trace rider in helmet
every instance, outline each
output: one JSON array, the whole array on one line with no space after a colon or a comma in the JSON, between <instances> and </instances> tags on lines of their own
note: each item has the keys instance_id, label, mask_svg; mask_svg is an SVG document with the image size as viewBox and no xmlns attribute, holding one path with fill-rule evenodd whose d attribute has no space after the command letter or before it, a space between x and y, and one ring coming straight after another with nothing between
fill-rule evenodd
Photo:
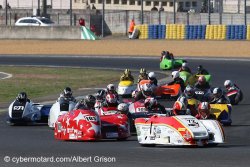
<instances>
[{"instance_id":1,"label":"rider in helmet","mask_svg":"<svg viewBox=\"0 0 250 167\"><path fill-rule=\"evenodd\" d=\"M167 113L165 107L163 106L159 103L158 103L156 99L151 97L149 97L145 99L144 103L145 107L149 112L158 113L160 112L161 114L165 114Z\"/></svg>"},{"instance_id":2,"label":"rider in helmet","mask_svg":"<svg viewBox=\"0 0 250 167\"><path fill-rule=\"evenodd\" d=\"M240 88L230 80L226 80L224 83L224 85L226 89L226 93L228 93L235 90L238 92L235 98L235 101L239 101L238 102L242 100L243 98L243 94ZM237 104L237 102L232 102L235 104Z\"/></svg>"},{"instance_id":3,"label":"rider in helmet","mask_svg":"<svg viewBox=\"0 0 250 167\"><path fill-rule=\"evenodd\" d=\"M205 77L203 76L199 76L198 81L196 82L194 87L198 89L204 90L209 89L210 89L210 86L208 82L207 82Z\"/></svg>"},{"instance_id":4,"label":"rider in helmet","mask_svg":"<svg viewBox=\"0 0 250 167\"><path fill-rule=\"evenodd\" d=\"M160 112L162 114L166 114L166 110L164 106L163 106L159 103L158 103L156 99L151 97L149 97L145 99L144 103L145 107L149 112L158 113Z\"/></svg>"},{"instance_id":5,"label":"rider in helmet","mask_svg":"<svg viewBox=\"0 0 250 167\"><path fill-rule=\"evenodd\" d=\"M148 97L154 97L155 95L153 93L152 85L147 83L145 84L143 84L141 88L141 91L140 91L135 94L134 101L137 101L142 99L146 99Z\"/></svg>"},{"instance_id":6,"label":"rider in helmet","mask_svg":"<svg viewBox=\"0 0 250 167\"><path fill-rule=\"evenodd\" d=\"M115 85L114 84L111 84L107 85L106 95L107 94L113 94L117 96L118 99L118 94L115 89Z\"/></svg>"},{"instance_id":7,"label":"rider in helmet","mask_svg":"<svg viewBox=\"0 0 250 167\"><path fill-rule=\"evenodd\" d=\"M118 99L116 95L112 93L108 93L105 98L105 100L102 104L103 107L117 107L119 103Z\"/></svg>"},{"instance_id":8,"label":"rider in helmet","mask_svg":"<svg viewBox=\"0 0 250 167\"><path fill-rule=\"evenodd\" d=\"M230 80L226 80L224 83L224 85L227 91L236 90L240 90L240 88Z\"/></svg>"},{"instance_id":9,"label":"rider in helmet","mask_svg":"<svg viewBox=\"0 0 250 167\"><path fill-rule=\"evenodd\" d=\"M180 97L184 96L187 100L188 101L187 108L188 112L192 115L195 116L197 113L197 109L199 102L196 97L195 91L193 87L188 85L185 89L183 94Z\"/></svg>"},{"instance_id":10,"label":"rider in helmet","mask_svg":"<svg viewBox=\"0 0 250 167\"><path fill-rule=\"evenodd\" d=\"M134 82L134 77L132 75L130 70L129 69L125 69L125 70L121 77L120 76L120 81L130 81Z\"/></svg>"},{"instance_id":11,"label":"rider in helmet","mask_svg":"<svg viewBox=\"0 0 250 167\"><path fill-rule=\"evenodd\" d=\"M17 95L16 100L22 103L26 102L24 103L29 102L30 102L30 101L27 96L26 92L21 92Z\"/></svg>"},{"instance_id":12,"label":"rider in helmet","mask_svg":"<svg viewBox=\"0 0 250 167\"><path fill-rule=\"evenodd\" d=\"M96 98L92 95L88 95L86 96L76 104L75 109L85 109L94 110L94 106L96 101Z\"/></svg>"},{"instance_id":13,"label":"rider in helmet","mask_svg":"<svg viewBox=\"0 0 250 167\"><path fill-rule=\"evenodd\" d=\"M162 51L161 53L162 57L161 55L161 60L167 58L165 59L171 60L169 59L173 59L173 54L172 54L168 51Z\"/></svg>"},{"instance_id":14,"label":"rider in helmet","mask_svg":"<svg viewBox=\"0 0 250 167\"><path fill-rule=\"evenodd\" d=\"M187 111L187 107L184 103L180 101L176 101L173 106L173 114L176 115L186 115Z\"/></svg>"},{"instance_id":15,"label":"rider in helmet","mask_svg":"<svg viewBox=\"0 0 250 167\"><path fill-rule=\"evenodd\" d=\"M158 79L157 81L156 76L154 72L149 72L148 77L149 80L151 81L152 85L157 86L158 86Z\"/></svg>"},{"instance_id":16,"label":"rider in helmet","mask_svg":"<svg viewBox=\"0 0 250 167\"><path fill-rule=\"evenodd\" d=\"M188 64L189 63L186 62L182 63L182 65L179 70L179 72L185 71L191 74L191 71L189 67L188 68Z\"/></svg>"},{"instance_id":17,"label":"rider in helmet","mask_svg":"<svg viewBox=\"0 0 250 167\"><path fill-rule=\"evenodd\" d=\"M195 98L195 92L193 87L189 85L185 88L184 92L184 96L188 99Z\"/></svg>"},{"instance_id":18,"label":"rider in helmet","mask_svg":"<svg viewBox=\"0 0 250 167\"><path fill-rule=\"evenodd\" d=\"M211 102L211 104L230 104L230 103L229 99L225 96L221 88L217 87L213 89L213 98Z\"/></svg>"},{"instance_id":19,"label":"rider in helmet","mask_svg":"<svg viewBox=\"0 0 250 167\"><path fill-rule=\"evenodd\" d=\"M197 71L196 75L209 75L209 72L205 69L204 69L202 65L200 65L197 67Z\"/></svg>"},{"instance_id":20,"label":"rider in helmet","mask_svg":"<svg viewBox=\"0 0 250 167\"><path fill-rule=\"evenodd\" d=\"M199 104L198 109L198 113L195 117L198 119L214 119L215 121L216 117L216 116L210 112L210 110L211 108L209 103L207 102L203 102Z\"/></svg>"},{"instance_id":21,"label":"rider in helmet","mask_svg":"<svg viewBox=\"0 0 250 167\"><path fill-rule=\"evenodd\" d=\"M66 87L60 95L60 98L59 96L58 101L62 100L63 99L69 101L77 102L75 101L77 100L73 97L71 88L70 87Z\"/></svg>"},{"instance_id":22,"label":"rider in helmet","mask_svg":"<svg viewBox=\"0 0 250 167\"><path fill-rule=\"evenodd\" d=\"M140 71L138 78L138 83L142 80L147 80L148 78L148 74L146 73L146 69L145 68L141 68Z\"/></svg>"},{"instance_id":23,"label":"rider in helmet","mask_svg":"<svg viewBox=\"0 0 250 167\"><path fill-rule=\"evenodd\" d=\"M166 58L168 58L166 56L166 54L167 56L166 51L162 51L161 54L161 56L160 61L161 61Z\"/></svg>"},{"instance_id":24,"label":"rider in helmet","mask_svg":"<svg viewBox=\"0 0 250 167\"><path fill-rule=\"evenodd\" d=\"M169 82L168 85L179 84L180 84L182 90L183 92L185 88L185 84L183 80L180 76L179 71L173 71L172 74L173 81Z\"/></svg>"},{"instance_id":25,"label":"rider in helmet","mask_svg":"<svg viewBox=\"0 0 250 167\"><path fill-rule=\"evenodd\" d=\"M127 104L125 103L120 103L117 107L117 111L121 113L122 114L128 114L129 110L129 108Z\"/></svg>"}]
</instances>

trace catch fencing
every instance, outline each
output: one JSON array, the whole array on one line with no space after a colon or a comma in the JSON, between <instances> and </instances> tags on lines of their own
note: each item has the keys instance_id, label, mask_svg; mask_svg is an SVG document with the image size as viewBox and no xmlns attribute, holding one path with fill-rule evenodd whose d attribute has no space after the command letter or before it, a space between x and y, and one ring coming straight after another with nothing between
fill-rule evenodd
<instances>
[{"instance_id":1,"label":"catch fencing","mask_svg":"<svg viewBox=\"0 0 250 167\"><path fill-rule=\"evenodd\" d=\"M200 13L180 12L172 13L174 12L158 11L143 11L143 19L142 18L142 11L114 11L106 10L105 15L103 28L104 35L119 34L127 34L129 23L134 18L136 25L141 24L142 19L143 20L143 24L158 25L174 24L197 25L236 25L245 25L250 24L250 14L238 13ZM73 10L72 18L68 10L61 10L49 9L48 12L48 16L59 26L78 26L78 21L80 18L84 18L87 27L89 27L94 24L97 32L102 33L102 10ZM33 15L33 10L29 9L9 9L6 18L5 10L1 8L0 13L0 25L14 25L16 20L19 18Z\"/></svg>"}]
</instances>

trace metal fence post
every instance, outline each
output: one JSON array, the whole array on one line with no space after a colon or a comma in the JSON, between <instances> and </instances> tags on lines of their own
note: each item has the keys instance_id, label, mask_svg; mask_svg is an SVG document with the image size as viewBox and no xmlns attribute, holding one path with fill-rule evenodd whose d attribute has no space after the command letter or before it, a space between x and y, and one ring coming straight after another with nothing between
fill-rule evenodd
<instances>
[{"instance_id":1,"label":"metal fence post","mask_svg":"<svg viewBox=\"0 0 250 167\"><path fill-rule=\"evenodd\" d=\"M219 3L219 23L222 24L222 10L223 4L222 6L223 0L220 0Z\"/></svg>"},{"instance_id":2,"label":"metal fence post","mask_svg":"<svg viewBox=\"0 0 250 167\"><path fill-rule=\"evenodd\" d=\"M244 0L244 24L247 25L247 9L246 0Z\"/></svg>"},{"instance_id":3,"label":"metal fence post","mask_svg":"<svg viewBox=\"0 0 250 167\"><path fill-rule=\"evenodd\" d=\"M143 9L144 11L143 6L143 0L139 1L141 2L141 24L144 24L144 12Z\"/></svg>"},{"instance_id":4,"label":"metal fence post","mask_svg":"<svg viewBox=\"0 0 250 167\"><path fill-rule=\"evenodd\" d=\"M159 25L161 25L161 10L159 10Z\"/></svg>"},{"instance_id":5,"label":"metal fence post","mask_svg":"<svg viewBox=\"0 0 250 167\"><path fill-rule=\"evenodd\" d=\"M126 28L125 33L127 37L128 33L128 31L127 33L128 27L128 20L129 22L128 15L128 11L126 9L125 14L125 26Z\"/></svg>"},{"instance_id":6,"label":"metal fence post","mask_svg":"<svg viewBox=\"0 0 250 167\"><path fill-rule=\"evenodd\" d=\"M58 12L57 14L57 22L58 26L60 23L59 18L60 20L60 16Z\"/></svg>"},{"instance_id":7,"label":"metal fence post","mask_svg":"<svg viewBox=\"0 0 250 167\"><path fill-rule=\"evenodd\" d=\"M189 16L190 16L188 11L187 14L187 25L189 25Z\"/></svg>"},{"instance_id":8,"label":"metal fence post","mask_svg":"<svg viewBox=\"0 0 250 167\"><path fill-rule=\"evenodd\" d=\"M208 22L210 26L211 22L211 13L210 9L211 7L210 0L208 0Z\"/></svg>"},{"instance_id":9,"label":"metal fence post","mask_svg":"<svg viewBox=\"0 0 250 167\"><path fill-rule=\"evenodd\" d=\"M72 0L70 0L70 7L69 11L70 17L70 26L72 26Z\"/></svg>"},{"instance_id":10,"label":"metal fence post","mask_svg":"<svg viewBox=\"0 0 250 167\"><path fill-rule=\"evenodd\" d=\"M176 1L177 0L173 0L173 5L174 19L174 25L176 22L176 3L175 5Z\"/></svg>"},{"instance_id":11,"label":"metal fence post","mask_svg":"<svg viewBox=\"0 0 250 167\"><path fill-rule=\"evenodd\" d=\"M8 1L6 0L5 1L6 5L5 3L5 24L8 25Z\"/></svg>"},{"instance_id":12,"label":"metal fence post","mask_svg":"<svg viewBox=\"0 0 250 167\"><path fill-rule=\"evenodd\" d=\"M40 0L38 0L38 5L37 3L38 7L37 12L37 16L40 16Z\"/></svg>"},{"instance_id":13,"label":"metal fence post","mask_svg":"<svg viewBox=\"0 0 250 167\"><path fill-rule=\"evenodd\" d=\"M105 17L105 0L102 0L102 37L104 37L104 31Z\"/></svg>"}]
</instances>

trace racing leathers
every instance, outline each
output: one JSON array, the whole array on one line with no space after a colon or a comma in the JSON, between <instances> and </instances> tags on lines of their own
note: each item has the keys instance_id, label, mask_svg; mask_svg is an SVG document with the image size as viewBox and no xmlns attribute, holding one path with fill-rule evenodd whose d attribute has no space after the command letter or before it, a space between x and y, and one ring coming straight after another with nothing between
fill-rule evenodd
<instances>
[{"instance_id":1,"label":"racing leathers","mask_svg":"<svg viewBox=\"0 0 250 167\"><path fill-rule=\"evenodd\" d=\"M220 98L213 98L211 102L209 103L212 104L230 104L230 102L228 98L223 94Z\"/></svg>"},{"instance_id":2,"label":"racing leathers","mask_svg":"<svg viewBox=\"0 0 250 167\"><path fill-rule=\"evenodd\" d=\"M198 113L195 117L198 119L205 119L216 120L216 116L215 115L211 113L207 116L203 117L202 115Z\"/></svg>"},{"instance_id":3,"label":"racing leathers","mask_svg":"<svg viewBox=\"0 0 250 167\"><path fill-rule=\"evenodd\" d=\"M185 88L185 84L182 78L178 77L176 78L172 81L167 84L169 85L180 84L181 88L181 89L183 92Z\"/></svg>"},{"instance_id":4,"label":"racing leathers","mask_svg":"<svg viewBox=\"0 0 250 167\"><path fill-rule=\"evenodd\" d=\"M196 75L209 75L209 72L205 69L204 68L200 70L198 71L197 71Z\"/></svg>"},{"instance_id":5,"label":"racing leathers","mask_svg":"<svg viewBox=\"0 0 250 167\"><path fill-rule=\"evenodd\" d=\"M167 113L165 107L158 103L156 104L151 107L149 107L147 108L149 112L155 113L159 113L160 112L162 114L166 114Z\"/></svg>"},{"instance_id":6,"label":"racing leathers","mask_svg":"<svg viewBox=\"0 0 250 167\"><path fill-rule=\"evenodd\" d=\"M65 97L63 93L61 93L57 101L61 101L64 100L69 101L76 102L76 100L73 96L67 97Z\"/></svg>"},{"instance_id":7,"label":"racing leathers","mask_svg":"<svg viewBox=\"0 0 250 167\"><path fill-rule=\"evenodd\" d=\"M120 81L130 81L134 82L134 77L130 74L126 74L124 72L120 78Z\"/></svg>"},{"instance_id":8,"label":"racing leathers","mask_svg":"<svg viewBox=\"0 0 250 167\"><path fill-rule=\"evenodd\" d=\"M198 82L193 86L196 88L200 90L205 90L210 89L210 86L208 82L203 83L205 84L199 84Z\"/></svg>"},{"instance_id":9,"label":"racing leathers","mask_svg":"<svg viewBox=\"0 0 250 167\"><path fill-rule=\"evenodd\" d=\"M189 67L181 67L179 70L179 72L185 71L191 74L191 71Z\"/></svg>"}]
</instances>

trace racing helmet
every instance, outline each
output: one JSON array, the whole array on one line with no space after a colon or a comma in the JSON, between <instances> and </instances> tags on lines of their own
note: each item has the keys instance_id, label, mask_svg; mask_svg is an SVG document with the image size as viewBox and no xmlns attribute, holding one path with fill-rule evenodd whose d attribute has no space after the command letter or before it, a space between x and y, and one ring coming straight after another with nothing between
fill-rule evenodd
<instances>
[{"instance_id":1,"label":"racing helmet","mask_svg":"<svg viewBox=\"0 0 250 167\"><path fill-rule=\"evenodd\" d=\"M175 79L179 77L180 77L179 71L173 71L172 74L172 78Z\"/></svg>"},{"instance_id":2,"label":"racing helmet","mask_svg":"<svg viewBox=\"0 0 250 167\"><path fill-rule=\"evenodd\" d=\"M84 100L84 105L85 103L86 107L90 108L94 108L95 102L96 102L96 98L92 95L87 95Z\"/></svg>"},{"instance_id":3,"label":"racing helmet","mask_svg":"<svg viewBox=\"0 0 250 167\"><path fill-rule=\"evenodd\" d=\"M131 71L129 69L125 69L124 74L129 75L131 74Z\"/></svg>"},{"instance_id":4,"label":"racing helmet","mask_svg":"<svg viewBox=\"0 0 250 167\"><path fill-rule=\"evenodd\" d=\"M197 69L199 72L203 70L203 66L201 65L200 64L197 68Z\"/></svg>"},{"instance_id":5,"label":"racing helmet","mask_svg":"<svg viewBox=\"0 0 250 167\"><path fill-rule=\"evenodd\" d=\"M206 83L206 78L203 76L199 76L198 80L198 84L202 85Z\"/></svg>"},{"instance_id":6,"label":"racing helmet","mask_svg":"<svg viewBox=\"0 0 250 167\"><path fill-rule=\"evenodd\" d=\"M198 108L198 112L201 116L203 118L207 118L205 117L209 116L210 112L210 108L211 108L209 103L207 102L203 102L199 104Z\"/></svg>"},{"instance_id":7,"label":"racing helmet","mask_svg":"<svg viewBox=\"0 0 250 167\"><path fill-rule=\"evenodd\" d=\"M192 98L194 95L195 94L194 89L193 87L188 85L185 89L184 92L185 96L188 98Z\"/></svg>"},{"instance_id":8,"label":"racing helmet","mask_svg":"<svg viewBox=\"0 0 250 167\"><path fill-rule=\"evenodd\" d=\"M181 96L176 100L179 101L185 105L183 106L187 106L188 105L188 101L186 97L185 96Z\"/></svg>"},{"instance_id":9,"label":"racing helmet","mask_svg":"<svg viewBox=\"0 0 250 167\"><path fill-rule=\"evenodd\" d=\"M213 89L213 93L214 97L218 99L222 97L221 96L223 95L223 92L221 88L217 87Z\"/></svg>"},{"instance_id":10,"label":"racing helmet","mask_svg":"<svg viewBox=\"0 0 250 167\"><path fill-rule=\"evenodd\" d=\"M108 93L115 93L115 88L114 84L109 84L108 86L107 84L107 89Z\"/></svg>"},{"instance_id":11,"label":"racing helmet","mask_svg":"<svg viewBox=\"0 0 250 167\"><path fill-rule=\"evenodd\" d=\"M147 97L147 96L151 96L152 94L153 93L151 84L147 83L145 84L143 84L142 87L142 94Z\"/></svg>"},{"instance_id":12,"label":"racing helmet","mask_svg":"<svg viewBox=\"0 0 250 167\"><path fill-rule=\"evenodd\" d=\"M109 104L115 104L119 101L118 100L115 94L107 94L106 97L106 102Z\"/></svg>"},{"instance_id":13,"label":"racing helmet","mask_svg":"<svg viewBox=\"0 0 250 167\"><path fill-rule=\"evenodd\" d=\"M67 97L68 98L72 96L72 91L70 87L66 87L63 92L64 97Z\"/></svg>"},{"instance_id":14,"label":"racing helmet","mask_svg":"<svg viewBox=\"0 0 250 167\"><path fill-rule=\"evenodd\" d=\"M184 103L181 102L181 101L177 101L174 103L173 110L173 114L176 115L186 115L186 112L187 108Z\"/></svg>"},{"instance_id":15,"label":"racing helmet","mask_svg":"<svg viewBox=\"0 0 250 167\"><path fill-rule=\"evenodd\" d=\"M156 77L155 73L153 72L149 72L148 77L150 80Z\"/></svg>"},{"instance_id":16,"label":"racing helmet","mask_svg":"<svg viewBox=\"0 0 250 167\"><path fill-rule=\"evenodd\" d=\"M182 62L182 67L185 68L189 67L188 66L188 65L185 61L183 64Z\"/></svg>"},{"instance_id":17,"label":"racing helmet","mask_svg":"<svg viewBox=\"0 0 250 167\"><path fill-rule=\"evenodd\" d=\"M126 114L128 112L129 108L127 104L126 103L122 103L117 106L117 110L123 114Z\"/></svg>"},{"instance_id":18,"label":"racing helmet","mask_svg":"<svg viewBox=\"0 0 250 167\"><path fill-rule=\"evenodd\" d=\"M150 108L151 108L155 105L157 105L157 100L154 98L149 98L151 97L147 98L146 98L144 102L145 108L149 109Z\"/></svg>"},{"instance_id":19,"label":"racing helmet","mask_svg":"<svg viewBox=\"0 0 250 167\"><path fill-rule=\"evenodd\" d=\"M225 88L229 88L233 86L233 82L230 80L226 80L224 83Z\"/></svg>"},{"instance_id":20,"label":"racing helmet","mask_svg":"<svg viewBox=\"0 0 250 167\"><path fill-rule=\"evenodd\" d=\"M140 70L140 74L146 74L146 69L145 68L141 68Z\"/></svg>"},{"instance_id":21,"label":"racing helmet","mask_svg":"<svg viewBox=\"0 0 250 167\"><path fill-rule=\"evenodd\" d=\"M103 100L104 99L105 91L106 90L101 89L103 90L98 90L98 92L96 94L96 100Z\"/></svg>"},{"instance_id":22,"label":"racing helmet","mask_svg":"<svg viewBox=\"0 0 250 167\"><path fill-rule=\"evenodd\" d=\"M20 101L26 101L27 100L27 96L26 92L20 92L17 97L17 100Z\"/></svg>"},{"instance_id":23,"label":"racing helmet","mask_svg":"<svg viewBox=\"0 0 250 167\"><path fill-rule=\"evenodd\" d=\"M166 51L162 51L161 53L162 57L164 55L166 55Z\"/></svg>"}]
</instances>

